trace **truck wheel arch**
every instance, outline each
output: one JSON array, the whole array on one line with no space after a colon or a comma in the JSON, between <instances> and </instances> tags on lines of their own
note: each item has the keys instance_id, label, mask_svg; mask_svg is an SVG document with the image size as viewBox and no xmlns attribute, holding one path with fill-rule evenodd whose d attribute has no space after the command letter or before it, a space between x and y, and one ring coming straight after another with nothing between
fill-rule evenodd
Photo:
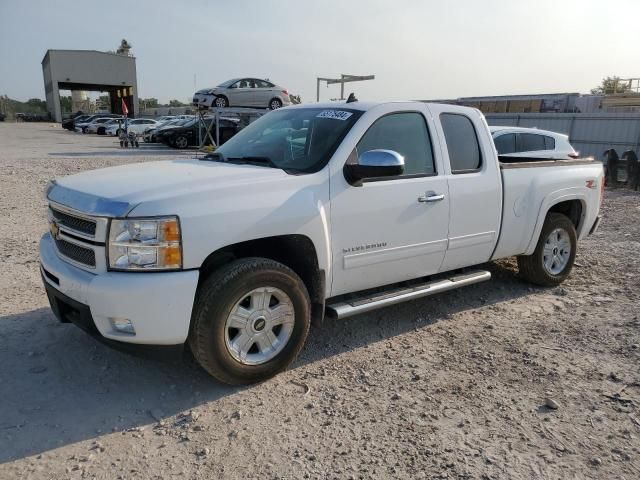
<instances>
[{"instance_id":1,"label":"truck wheel arch","mask_svg":"<svg viewBox=\"0 0 640 480\"><path fill-rule=\"evenodd\" d=\"M580 193L569 193L562 195L549 195L542 203L536 223L534 233L524 255L531 255L535 249L546 217L551 212L561 213L567 216L575 226L577 237L580 238L584 225L587 201L585 195Z\"/></svg>"},{"instance_id":2,"label":"truck wheel arch","mask_svg":"<svg viewBox=\"0 0 640 480\"><path fill-rule=\"evenodd\" d=\"M313 322L321 321L324 315L325 290L326 286L325 271L319 267L317 254L315 246L310 238L304 235L294 234L255 239L225 246L209 254L200 267L200 274L199 285L213 272L224 265L239 258L258 257L268 258L281 263L292 269L303 281L308 291L311 302L311 313Z\"/></svg>"}]
</instances>

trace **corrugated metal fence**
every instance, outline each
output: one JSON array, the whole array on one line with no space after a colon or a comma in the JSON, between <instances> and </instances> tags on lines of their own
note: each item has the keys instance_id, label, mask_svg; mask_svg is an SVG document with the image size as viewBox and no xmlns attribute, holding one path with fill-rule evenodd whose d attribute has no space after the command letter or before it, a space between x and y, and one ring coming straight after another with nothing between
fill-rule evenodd
<instances>
[{"instance_id":1,"label":"corrugated metal fence","mask_svg":"<svg viewBox=\"0 0 640 480\"><path fill-rule=\"evenodd\" d=\"M597 159L602 159L604 150L615 148L620 157L625 150L635 150L640 157L640 114L603 114L559 113L553 114L537 113L524 113L520 114L486 114L487 122L493 126L506 126L535 127L546 130L567 134L572 145L582 156L592 156Z\"/></svg>"}]
</instances>

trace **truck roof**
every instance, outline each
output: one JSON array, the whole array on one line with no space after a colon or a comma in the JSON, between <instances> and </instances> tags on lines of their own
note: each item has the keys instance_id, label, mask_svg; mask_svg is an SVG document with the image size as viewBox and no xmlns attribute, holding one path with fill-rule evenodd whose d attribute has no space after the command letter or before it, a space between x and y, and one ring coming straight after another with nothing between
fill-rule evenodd
<instances>
[{"instance_id":1,"label":"truck roof","mask_svg":"<svg viewBox=\"0 0 640 480\"><path fill-rule=\"evenodd\" d=\"M397 100L393 101L359 101L348 103L342 101L338 102L328 102L312 103L293 105L286 108L318 108L335 109L342 108L355 110L366 111L378 106L381 105L396 103L421 105L435 103L437 102L426 102L411 100ZM460 108L457 106L452 106L452 108ZM468 109L471 107L463 107L462 108Z\"/></svg>"}]
</instances>

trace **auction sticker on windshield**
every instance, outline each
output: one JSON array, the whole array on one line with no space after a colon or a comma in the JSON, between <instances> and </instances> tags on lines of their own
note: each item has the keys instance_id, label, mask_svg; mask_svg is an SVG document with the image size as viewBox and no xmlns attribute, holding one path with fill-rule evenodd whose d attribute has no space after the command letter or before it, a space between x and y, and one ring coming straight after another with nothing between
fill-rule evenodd
<instances>
[{"instance_id":1,"label":"auction sticker on windshield","mask_svg":"<svg viewBox=\"0 0 640 480\"><path fill-rule=\"evenodd\" d=\"M317 118L329 118L343 121L348 119L352 114L351 112L335 110L325 110L316 115Z\"/></svg>"}]
</instances>

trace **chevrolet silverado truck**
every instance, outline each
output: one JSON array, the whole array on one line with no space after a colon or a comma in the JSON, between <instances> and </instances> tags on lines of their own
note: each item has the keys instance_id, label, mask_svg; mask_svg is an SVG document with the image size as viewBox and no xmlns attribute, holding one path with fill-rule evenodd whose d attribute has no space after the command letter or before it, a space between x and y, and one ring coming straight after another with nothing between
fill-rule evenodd
<instances>
[{"instance_id":1,"label":"chevrolet silverado truck","mask_svg":"<svg viewBox=\"0 0 640 480\"><path fill-rule=\"evenodd\" d=\"M358 102L301 105L275 110L249 125L214 152L201 158L132 164L81 173L52 181L47 188L50 228L40 242L41 272L51 306L60 321L75 323L107 343L164 346L187 345L203 368L220 381L232 384L259 382L285 369L302 349L311 323L328 315L340 318L488 280L491 275L481 265L500 258L517 256L521 278L539 285L556 286L570 274L579 240L597 229L603 192L603 166L592 159L499 158L487 123L478 109L417 102L368 103Z\"/></svg>"}]
</instances>

